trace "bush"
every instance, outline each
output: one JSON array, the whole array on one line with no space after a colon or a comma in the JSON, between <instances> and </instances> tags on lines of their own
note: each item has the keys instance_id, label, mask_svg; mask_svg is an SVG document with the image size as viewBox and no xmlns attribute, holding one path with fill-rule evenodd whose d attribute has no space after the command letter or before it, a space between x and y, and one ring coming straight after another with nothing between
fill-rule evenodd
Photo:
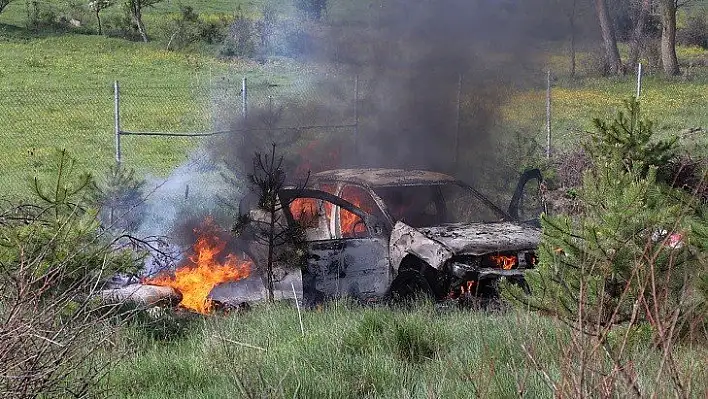
<instances>
[{"instance_id":1,"label":"bush","mask_svg":"<svg viewBox=\"0 0 708 399\"><path fill-rule=\"evenodd\" d=\"M255 55L256 47L256 40L255 42L256 33L254 25L252 21L244 16L239 8L235 18L229 27L227 36L222 45L219 51L219 55L223 57L233 57L250 58Z\"/></svg>"},{"instance_id":2,"label":"bush","mask_svg":"<svg viewBox=\"0 0 708 399\"><path fill-rule=\"evenodd\" d=\"M208 22L204 21L200 18L199 14L195 12L191 6L181 6L179 17L172 20L166 29L167 31L165 35L168 42L168 49L182 50L200 42L208 44L213 44L222 42L226 37L226 33L228 24L225 19L221 19L217 22Z\"/></svg>"},{"instance_id":3,"label":"bush","mask_svg":"<svg viewBox=\"0 0 708 399\"><path fill-rule=\"evenodd\" d=\"M633 101L627 101L626 114L621 113L610 122L595 120L596 130L590 143L586 145L593 166L584 174L582 187L577 191L583 205L580 215L574 219L564 215L542 217L543 232L538 275L529 275L534 291L546 294L531 300L538 306L569 319L586 323L583 328L594 329L598 334L608 326L619 323L645 321L653 326L655 333L664 333L667 313L685 323L707 316L701 313L704 305L689 305L693 300L705 304L706 294L699 284L707 269L703 252L704 233L708 228L702 215L705 211L694 198L670 186L666 180L657 178L659 169L667 165L673 153L673 140L657 141L653 140L652 123L640 118L639 105Z\"/></svg>"},{"instance_id":4,"label":"bush","mask_svg":"<svg viewBox=\"0 0 708 399\"><path fill-rule=\"evenodd\" d=\"M130 252L115 247L116 242L101 229L96 217L97 211L92 209L87 190L91 183L90 175L75 172L74 160L63 150L57 155L56 174L51 183L35 179L34 187L37 200L0 209L0 317L3 321L0 325L0 396L18 398L55 397L95 397L111 358L103 353L115 330L130 314L115 306L104 305L96 299L103 282L115 272L126 272L139 266Z\"/></svg>"},{"instance_id":5,"label":"bush","mask_svg":"<svg viewBox=\"0 0 708 399\"><path fill-rule=\"evenodd\" d=\"M678 29L676 37L678 44L686 46L698 46L708 50L708 23L704 15L695 15L688 18L684 27Z\"/></svg>"},{"instance_id":6,"label":"bush","mask_svg":"<svg viewBox=\"0 0 708 399\"><path fill-rule=\"evenodd\" d=\"M295 0L295 4L296 8L304 13L307 17L312 18L316 20L321 20L323 14L326 10L327 6L327 0Z\"/></svg>"}]
</instances>

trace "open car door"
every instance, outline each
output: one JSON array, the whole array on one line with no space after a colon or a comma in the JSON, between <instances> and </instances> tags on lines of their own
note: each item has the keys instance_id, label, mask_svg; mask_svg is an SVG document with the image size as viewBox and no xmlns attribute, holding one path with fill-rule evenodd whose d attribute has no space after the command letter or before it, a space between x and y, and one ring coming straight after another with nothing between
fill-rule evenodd
<instances>
[{"instance_id":1,"label":"open car door","mask_svg":"<svg viewBox=\"0 0 708 399\"><path fill-rule=\"evenodd\" d=\"M298 224L304 229L307 249L307 261L302 271L303 296L306 303L312 305L327 299L350 297L365 301L378 299L384 296L389 287L391 274L388 256L388 241L382 221L339 197L320 190L302 189L283 189L279 193L284 212L291 226ZM353 222L352 226L356 228L357 234L343 235L341 225L342 218Z\"/></svg>"},{"instance_id":2,"label":"open car door","mask_svg":"<svg viewBox=\"0 0 708 399\"><path fill-rule=\"evenodd\" d=\"M539 169L529 169L522 174L510 203L508 210L509 215L515 220L535 225L540 227L540 215L547 211L543 197L542 188L543 178Z\"/></svg>"}]
</instances>

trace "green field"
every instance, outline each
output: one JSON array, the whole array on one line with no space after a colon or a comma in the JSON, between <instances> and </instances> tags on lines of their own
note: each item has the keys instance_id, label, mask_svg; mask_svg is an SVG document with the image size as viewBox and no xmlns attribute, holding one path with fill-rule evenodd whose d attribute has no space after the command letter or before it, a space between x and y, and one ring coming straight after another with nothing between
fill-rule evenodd
<instances>
[{"instance_id":1,"label":"green field","mask_svg":"<svg viewBox=\"0 0 708 399\"><path fill-rule=\"evenodd\" d=\"M159 39L148 44L91 35L66 33L36 34L24 29L25 5L15 2L0 17L0 133L4 144L0 150L0 178L5 196L15 197L27 194L31 176L48 174L47 157L56 148L69 148L82 167L100 175L114 160L113 111L113 80L120 81L122 88L122 129L129 130L187 132L212 130L215 112L229 106L211 104L214 87L228 87L234 97L230 107L239 108L240 77L248 76L250 91L263 100L273 86L296 94L304 75L327 66L302 64L292 60L282 59L264 64L242 60L219 60L206 51L176 52L165 50L165 42ZM591 125L592 118L612 115L625 99L634 93L635 77L601 78L589 75L581 53L578 78L567 77L567 60L559 45L552 45L540 62L555 71L552 118L554 145L560 149L575 148ZM708 126L708 68L703 66L684 67L684 76L672 79L663 78L656 70L644 79L642 99L647 116L657 121L656 129L665 135ZM199 144L199 139L163 139L128 137L123 139L123 156L126 164L145 174L164 176L185 159L190 149ZM498 132L519 131L544 143L545 93L542 89L514 93L502 107L502 119L495 124ZM236 4L225 2L202 2L190 3L202 16L232 15L238 5L246 15L257 17L262 9L262 2L244 2ZM175 16L181 3L168 1L146 11L146 25L157 32ZM704 65L708 52L697 48L679 48L679 58L683 65ZM332 6L329 18L336 19L356 14L345 1ZM688 148L704 144L703 134L692 134L683 140ZM271 2L279 12L288 12L288 1ZM118 8L108 8L106 17L119 12Z\"/></svg>"},{"instance_id":2,"label":"green field","mask_svg":"<svg viewBox=\"0 0 708 399\"><path fill-rule=\"evenodd\" d=\"M296 309L286 305L258 306L246 314L211 317L186 322L186 334L167 341L156 340L153 326L149 333L139 329L123 338L129 354L107 378L110 390L118 397L145 398L189 397L193 398L254 397L283 398L416 398L517 397L550 398L555 397L543 374L547 375L558 385L578 371L580 351L572 345L570 329L558 321L516 311L498 314L449 309L437 310L430 305L422 305L410 311L332 304L324 310L304 311L302 335ZM660 365L659 354L641 334L634 339L626 358L632 359L640 387L646 396L674 397L671 384L656 378ZM699 397L708 390L705 348L677 348L675 352L683 378L691 378L694 397ZM604 353L595 358L587 353L588 367L607 372L611 367ZM616 384L616 395L630 394L616 376L605 381ZM532 358L541 366L533 366Z\"/></svg>"},{"instance_id":3,"label":"green field","mask_svg":"<svg viewBox=\"0 0 708 399\"><path fill-rule=\"evenodd\" d=\"M116 361L105 382L111 393L125 398L322 397L555 397L548 380L570 384L578 373L580 350L569 327L557 320L518 310L501 314L421 307L413 310L355 307L335 303L325 309L305 311L302 335L296 309L284 305L258 306L249 313L203 317L171 313L154 323L121 331L106 356ZM268 101L271 96L298 96L312 100L308 79L329 70L329 65L312 65L281 57L265 63L248 60L215 58L214 49L207 46L180 52L166 50L170 23L179 13L181 2L167 0L146 12L145 24L157 40L147 44L89 34L95 24L88 16L82 33L54 31L38 33L25 29L25 2L13 2L0 18L0 198L27 196L32 176L48 177L52 171L50 157L55 148L66 148L79 160L79 167L99 175L114 162L113 81L121 82L121 128L132 131L201 132L214 129L223 116L240 115L240 79L247 77L255 106ZM585 52L579 55L578 77L569 78L564 44L552 43L534 64L533 76L545 76L545 69L553 70L553 144L560 151L574 151L592 127L592 118L610 116L635 92L635 76L604 78L593 75ZM643 83L642 102L646 116L656 121L655 129L662 135L680 134L682 149L706 156L708 116L708 51L697 48L678 48L684 75L667 79L651 68ZM123 137L123 161L142 175L167 176L204 140L131 137ZM545 93L542 80L508 96L494 127L495 133L518 132L545 144ZM646 396L673 397L675 393L665 373L658 373L661 355L641 330L633 338L626 359ZM681 377L689 381L695 397L704 397L708 391L708 353L705 346L675 346ZM266 0L220 1L199 0L188 3L206 19L231 18L238 7L249 18L259 18ZM348 20L369 11L368 2L335 2L327 17L331 20ZM592 369L608 373L613 369L604 351L589 361ZM270 1L279 13L288 13L293 7L289 0ZM106 20L121 13L116 6L103 13ZM618 397L628 393L614 374ZM124 350L128 355L115 360Z\"/></svg>"}]
</instances>

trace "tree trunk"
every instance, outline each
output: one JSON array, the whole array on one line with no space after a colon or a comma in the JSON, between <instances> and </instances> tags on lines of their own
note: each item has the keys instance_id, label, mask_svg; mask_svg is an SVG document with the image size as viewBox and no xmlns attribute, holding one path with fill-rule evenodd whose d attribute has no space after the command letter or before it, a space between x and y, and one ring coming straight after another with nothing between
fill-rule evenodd
<instances>
[{"instance_id":1,"label":"tree trunk","mask_svg":"<svg viewBox=\"0 0 708 399\"><path fill-rule=\"evenodd\" d=\"M142 19L142 5L141 0L131 0L129 4L131 14L134 21L136 25L143 42L148 42L148 39Z\"/></svg>"},{"instance_id":2,"label":"tree trunk","mask_svg":"<svg viewBox=\"0 0 708 399\"><path fill-rule=\"evenodd\" d=\"M676 5L675 0L661 0L660 5L662 24L661 53L662 64L665 74L672 76L678 75L680 71L676 53Z\"/></svg>"},{"instance_id":3,"label":"tree trunk","mask_svg":"<svg viewBox=\"0 0 708 399\"><path fill-rule=\"evenodd\" d=\"M99 13L101 12L97 9L96 11L96 15L98 26L98 35L101 36L102 34L102 27Z\"/></svg>"},{"instance_id":4,"label":"tree trunk","mask_svg":"<svg viewBox=\"0 0 708 399\"><path fill-rule=\"evenodd\" d=\"M630 44L628 60L628 68L635 69L639 58L640 48L644 41L645 30L646 24L646 20L650 10L652 0L642 0L636 24L632 36Z\"/></svg>"},{"instance_id":5,"label":"tree trunk","mask_svg":"<svg viewBox=\"0 0 708 399\"><path fill-rule=\"evenodd\" d=\"M142 40L147 43L148 42L148 38L146 34L145 28L141 17L140 12L139 12L135 19L136 24L140 35L141 35Z\"/></svg>"},{"instance_id":6,"label":"tree trunk","mask_svg":"<svg viewBox=\"0 0 708 399\"><path fill-rule=\"evenodd\" d=\"M618 49L615 32L614 28L612 24L607 6L606 0L594 0L596 10L599 21L602 34L604 47L608 64L609 70L611 74L618 74L622 73L622 69L621 60Z\"/></svg>"},{"instance_id":7,"label":"tree trunk","mask_svg":"<svg viewBox=\"0 0 708 399\"><path fill-rule=\"evenodd\" d=\"M570 34L570 76L575 78L576 68L576 32L575 25L577 0L573 0L571 12L569 16Z\"/></svg>"},{"instance_id":8,"label":"tree trunk","mask_svg":"<svg viewBox=\"0 0 708 399\"><path fill-rule=\"evenodd\" d=\"M274 292L273 269L274 256L275 238L275 221L276 217L275 213L276 211L274 201L270 211L270 224L268 234L268 255L266 271L267 277L267 302L274 302Z\"/></svg>"}]
</instances>

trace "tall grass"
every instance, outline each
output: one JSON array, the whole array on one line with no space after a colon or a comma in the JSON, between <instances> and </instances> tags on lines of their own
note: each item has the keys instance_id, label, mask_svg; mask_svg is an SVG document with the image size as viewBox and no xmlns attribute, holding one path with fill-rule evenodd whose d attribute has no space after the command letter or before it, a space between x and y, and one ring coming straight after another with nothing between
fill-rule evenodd
<instances>
[{"instance_id":1,"label":"tall grass","mask_svg":"<svg viewBox=\"0 0 708 399\"><path fill-rule=\"evenodd\" d=\"M192 325L186 336L169 341L158 341L135 330L131 339L135 346L134 354L120 362L109 376L109 389L119 397L151 398L190 397L194 398L251 397L351 398L370 397L555 397L549 381L559 378L567 361L572 335L567 327L551 319L520 311L497 314L482 313L452 309L440 310L426 304L411 310L383 308L365 308L334 304L324 309L307 312L303 315L306 334L301 335L296 309L283 305L259 306L246 314L212 317ZM633 347L638 359L648 359L637 372L648 393L664 397L672 392L651 379L661 355L646 342L639 342ZM707 350L703 348L677 349L677 359L695 374L696 392L708 392ZM537 371L534 361L542 365L543 372Z\"/></svg>"}]
</instances>

